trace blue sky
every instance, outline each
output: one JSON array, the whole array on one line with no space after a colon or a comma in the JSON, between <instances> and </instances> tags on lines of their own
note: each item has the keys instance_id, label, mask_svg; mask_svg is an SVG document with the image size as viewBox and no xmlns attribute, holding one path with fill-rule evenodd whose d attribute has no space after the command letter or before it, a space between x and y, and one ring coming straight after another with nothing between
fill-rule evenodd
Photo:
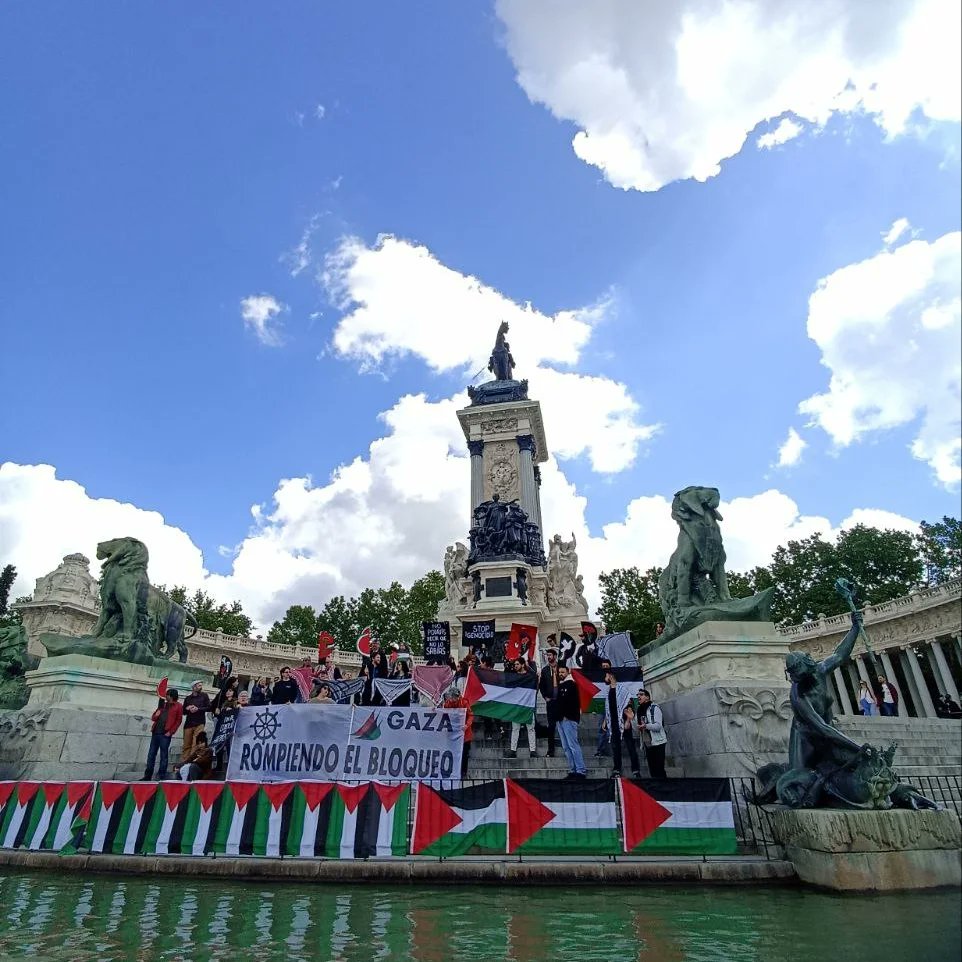
<instances>
[{"instance_id":1,"label":"blue sky","mask_svg":"<svg viewBox=\"0 0 962 962\"><path fill-rule=\"evenodd\" d=\"M466 466L455 414L464 386L486 358L500 316L510 316L519 376L531 375L556 455L544 481L549 530L577 531L588 587L607 566L663 562L672 548L666 501L685 484L715 484L733 505L726 532L733 567L765 562L778 542L859 519L901 525L958 512L959 164L958 48L935 38L959 32L953 3L903 2L881 23L856 2L827 4L799 26L785 4L747 5L735 20L715 0L689 0L676 8L612 2L587 15L582 4L472 4L210 4L173 14L169 4L123 4L13 3L0 8L0 179L4 276L2 373L7 397L0 430L0 561L18 564L20 593L68 553L129 532L152 547L152 580L203 586L222 598L238 597L266 625L292 602L322 604L330 594L415 576L440 563L445 544L466 534ZM805 443L795 463L777 465L790 428ZM764 149L758 139L778 129L796 136Z\"/></svg>"}]
</instances>

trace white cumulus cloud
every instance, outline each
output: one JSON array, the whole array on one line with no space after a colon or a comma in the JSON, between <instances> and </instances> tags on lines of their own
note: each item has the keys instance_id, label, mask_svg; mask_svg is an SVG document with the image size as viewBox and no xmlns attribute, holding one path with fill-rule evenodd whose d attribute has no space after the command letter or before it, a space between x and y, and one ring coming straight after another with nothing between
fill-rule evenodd
<instances>
[{"instance_id":1,"label":"white cumulus cloud","mask_svg":"<svg viewBox=\"0 0 962 962\"><path fill-rule=\"evenodd\" d=\"M614 472L631 466L641 443L651 437L658 426L638 423L639 407L624 385L604 377L558 370L577 362L596 324L603 322L613 305L608 297L593 305L546 315L529 304L519 304L476 278L443 265L426 247L390 236L381 236L372 248L355 238L347 238L328 256L321 280L343 314L333 333L333 348L341 356L355 360L363 370L376 368L396 357L417 356L435 371L458 371L468 376L485 369L499 322L509 321L509 342L517 364L516 377L529 379L530 395L541 400L547 421L558 426L548 435L551 448L563 459L585 454L595 471Z\"/></svg>"},{"instance_id":2,"label":"white cumulus cloud","mask_svg":"<svg viewBox=\"0 0 962 962\"><path fill-rule=\"evenodd\" d=\"M790 427L786 439L780 447L778 459L776 467L790 467L796 465L801 459L803 451L807 447L807 443L794 428Z\"/></svg>"},{"instance_id":3,"label":"white cumulus cloud","mask_svg":"<svg viewBox=\"0 0 962 962\"><path fill-rule=\"evenodd\" d=\"M670 3L657 0L497 0L497 11L505 27L506 46L528 98L578 126L572 145L578 158L599 168L611 185L650 192L679 179L705 180L719 173L721 162L737 154L757 125L789 114L819 127L834 114L865 111L891 136L904 132L916 110L930 120L959 121L960 7L956 0L907 0L891 3L833 0L805 4L789 0L679 0ZM761 147L784 141L793 129L781 121L781 141L759 139Z\"/></svg>"},{"instance_id":4,"label":"white cumulus cloud","mask_svg":"<svg viewBox=\"0 0 962 962\"><path fill-rule=\"evenodd\" d=\"M822 363L831 373L827 391L803 400L798 409L811 417L811 423L824 429L838 446L847 446L874 432L915 424L912 455L929 464L939 482L947 486L960 482L962 371L959 346L962 328L962 235L953 231L930 243L919 239L842 268L820 280L809 301L808 334L822 351Z\"/></svg>"},{"instance_id":5,"label":"white cumulus cloud","mask_svg":"<svg viewBox=\"0 0 962 962\"><path fill-rule=\"evenodd\" d=\"M790 118L784 117L774 129L759 136L756 142L758 149L770 149L788 142L801 134L804 130L803 126Z\"/></svg>"},{"instance_id":6,"label":"white cumulus cloud","mask_svg":"<svg viewBox=\"0 0 962 962\"><path fill-rule=\"evenodd\" d=\"M256 294L243 298L240 303L242 317L246 327L252 331L261 343L267 346L280 346L283 342L278 317L287 307L270 294Z\"/></svg>"},{"instance_id":7,"label":"white cumulus cloud","mask_svg":"<svg viewBox=\"0 0 962 962\"><path fill-rule=\"evenodd\" d=\"M907 218L903 217L897 219L883 236L883 242L886 247L892 247L905 233L911 229L911 224Z\"/></svg>"}]
</instances>

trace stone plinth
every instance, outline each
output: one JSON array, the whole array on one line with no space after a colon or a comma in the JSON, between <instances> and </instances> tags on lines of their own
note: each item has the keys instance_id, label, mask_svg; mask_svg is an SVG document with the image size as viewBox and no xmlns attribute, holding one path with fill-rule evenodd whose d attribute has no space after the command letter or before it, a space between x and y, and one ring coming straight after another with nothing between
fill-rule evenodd
<instances>
[{"instance_id":1,"label":"stone plinth","mask_svg":"<svg viewBox=\"0 0 962 962\"><path fill-rule=\"evenodd\" d=\"M775 682L785 685L785 659L789 651L787 640L781 637L771 622L707 622L664 643L653 642L643 648L639 655L646 681L655 696L663 701L667 698L718 681L742 680L756 682Z\"/></svg>"},{"instance_id":2,"label":"stone plinth","mask_svg":"<svg viewBox=\"0 0 962 962\"><path fill-rule=\"evenodd\" d=\"M753 775L762 764L785 761L791 717L784 659L789 648L770 623L708 622L663 644L651 643L640 652L646 687L663 712L668 734L668 759L685 777Z\"/></svg>"},{"instance_id":3,"label":"stone plinth","mask_svg":"<svg viewBox=\"0 0 962 962\"><path fill-rule=\"evenodd\" d=\"M153 667L76 654L44 658L37 669L26 672L26 682L30 692L27 710L36 710L56 705L87 709L99 712L139 713L149 715L157 706L158 698L156 689L161 679L167 676L170 687L179 689L182 699L188 692L192 681L207 675L175 662Z\"/></svg>"},{"instance_id":4,"label":"stone plinth","mask_svg":"<svg viewBox=\"0 0 962 962\"><path fill-rule=\"evenodd\" d=\"M150 713L134 713L97 711L65 705L39 708L29 707L17 712L0 712L0 779L62 780L97 780L112 779L119 773L143 770L149 745ZM171 742L171 759L179 757L180 738L178 733ZM157 704L156 692L151 711Z\"/></svg>"},{"instance_id":5,"label":"stone plinth","mask_svg":"<svg viewBox=\"0 0 962 962\"><path fill-rule=\"evenodd\" d=\"M893 810L887 811L796 810L775 806L769 810L775 840L785 848L787 858L792 861L801 880L830 889L849 891L884 891L935 888L962 884L960 820L954 812Z\"/></svg>"}]
</instances>

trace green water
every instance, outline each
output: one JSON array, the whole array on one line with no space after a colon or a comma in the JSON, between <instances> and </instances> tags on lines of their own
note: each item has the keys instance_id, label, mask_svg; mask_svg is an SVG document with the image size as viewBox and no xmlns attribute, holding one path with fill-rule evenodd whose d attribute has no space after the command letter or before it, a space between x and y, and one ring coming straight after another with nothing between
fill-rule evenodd
<instances>
[{"instance_id":1,"label":"green water","mask_svg":"<svg viewBox=\"0 0 962 962\"><path fill-rule=\"evenodd\" d=\"M206 880L15 873L0 873L0 960L30 959L53 962L133 960L261 962L408 960L416 962L456 962L634 960L657 962L750 960L816 962L935 962L960 960L960 909L958 893L884 896L831 896L795 888L590 888L397 887Z\"/></svg>"}]
</instances>

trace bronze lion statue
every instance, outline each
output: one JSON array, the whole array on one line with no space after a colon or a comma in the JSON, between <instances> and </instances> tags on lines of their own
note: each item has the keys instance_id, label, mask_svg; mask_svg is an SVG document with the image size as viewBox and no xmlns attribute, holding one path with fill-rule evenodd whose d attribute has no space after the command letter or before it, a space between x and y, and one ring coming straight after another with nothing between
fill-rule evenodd
<instances>
[{"instance_id":1,"label":"bronze lion statue","mask_svg":"<svg viewBox=\"0 0 962 962\"><path fill-rule=\"evenodd\" d=\"M126 537L103 542L97 545L97 558L103 562L100 589L101 612L90 637L100 640L112 649L125 649L125 660L141 663L151 661L154 657L173 658L185 663L188 655L185 640L197 631L196 621L185 609L149 583L147 576L148 552L146 545L134 538Z\"/></svg>"}]
</instances>

